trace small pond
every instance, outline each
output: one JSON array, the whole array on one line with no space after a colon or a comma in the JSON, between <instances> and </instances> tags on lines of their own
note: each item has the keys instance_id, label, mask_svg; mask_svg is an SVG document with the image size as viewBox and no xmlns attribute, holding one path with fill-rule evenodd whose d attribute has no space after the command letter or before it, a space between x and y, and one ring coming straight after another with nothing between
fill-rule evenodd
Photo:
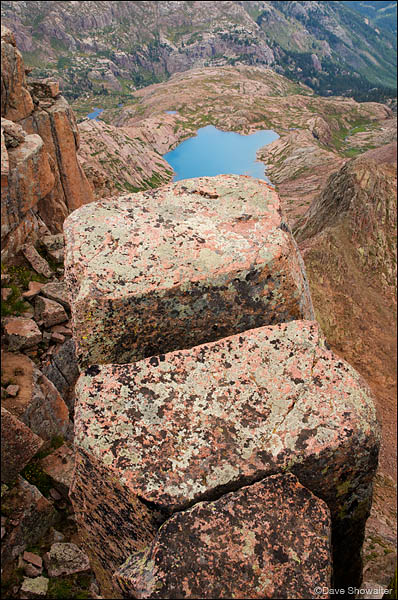
<instances>
[{"instance_id":1,"label":"small pond","mask_svg":"<svg viewBox=\"0 0 398 600\"><path fill-rule=\"evenodd\" d=\"M164 155L165 160L171 165L175 172L174 181L201 176L213 176L221 174L235 174L248 175L269 181L265 174L265 165L256 160L256 151L279 138L278 134L271 130L262 130L246 136L233 132L224 132L210 125L198 130L197 135L181 143L178 147Z\"/></svg>"},{"instance_id":2,"label":"small pond","mask_svg":"<svg viewBox=\"0 0 398 600\"><path fill-rule=\"evenodd\" d=\"M87 116L87 118L95 120L98 120L98 116L102 113L104 109L98 108L94 108L94 110L90 113Z\"/></svg>"}]
</instances>

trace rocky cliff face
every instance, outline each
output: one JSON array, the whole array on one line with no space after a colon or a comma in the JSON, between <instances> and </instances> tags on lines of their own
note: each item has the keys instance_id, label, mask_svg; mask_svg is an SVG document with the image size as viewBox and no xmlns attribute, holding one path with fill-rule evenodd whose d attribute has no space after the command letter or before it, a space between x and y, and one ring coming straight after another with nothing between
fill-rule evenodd
<instances>
[{"instance_id":1,"label":"rocky cliff face","mask_svg":"<svg viewBox=\"0 0 398 600\"><path fill-rule=\"evenodd\" d=\"M307 269L316 315L332 348L357 368L367 380L373 392L383 431L383 438L375 493L377 500L367 529L365 556L367 573L364 581L381 583L388 586L394 570L396 523L396 289L396 143L363 153L358 159L350 161L330 178L325 188L304 216L298 220L295 230Z\"/></svg>"},{"instance_id":2,"label":"rocky cliff face","mask_svg":"<svg viewBox=\"0 0 398 600\"><path fill-rule=\"evenodd\" d=\"M87 120L78 125L80 137L79 158L85 174L93 189L96 198L107 197L129 191L135 191L159 186L170 181L173 173L172 169L159 152L160 148L153 143L148 143L140 131L136 131L132 129L115 127L101 121Z\"/></svg>"},{"instance_id":3,"label":"rocky cliff face","mask_svg":"<svg viewBox=\"0 0 398 600\"><path fill-rule=\"evenodd\" d=\"M2 99L1 109L2 145L2 258L6 259L19 250L27 238L32 241L45 231L60 232L65 218L71 211L93 199L91 188L77 159L79 140L75 118L68 104L60 94L57 83L48 81L26 81L23 61L11 32L2 27L1 51L2 55L2 72L1 77Z\"/></svg>"}]
</instances>

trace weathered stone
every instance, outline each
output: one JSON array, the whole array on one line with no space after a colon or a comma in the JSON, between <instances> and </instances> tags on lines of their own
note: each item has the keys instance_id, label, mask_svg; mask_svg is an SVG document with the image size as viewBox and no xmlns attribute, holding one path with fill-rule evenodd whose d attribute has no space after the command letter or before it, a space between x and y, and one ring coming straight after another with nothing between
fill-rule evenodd
<instances>
[{"instance_id":1,"label":"weathered stone","mask_svg":"<svg viewBox=\"0 0 398 600\"><path fill-rule=\"evenodd\" d=\"M56 81L48 78L46 79L40 79L36 80L32 79L29 79L29 87L32 94L38 98L53 98L57 97L60 93L59 88L59 83Z\"/></svg>"},{"instance_id":2,"label":"weathered stone","mask_svg":"<svg viewBox=\"0 0 398 600\"><path fill-rule=\"evenodd\" d=\"M50 107L45 110L37 109L33 115L25 119L22 124L27 133L37 133L43 140L47 151L53 162L55 174L55 180L54 193L50 194L46 201L39 204L40 215L53 233L61 233L63 219L70 212L83 205L93 200L93 193L77 158L77 150L79 146L79 133L74 114L67 101L62 96L58 96Z\"/></svg>"},{"instance_id":3,"label":"weathered stone","mask_svg":"<svg viewBox=\"0 0 398 600\"><path fill-rule=\"evenodd\" d=\"M213 502L201 502L189 510L176 514L163 524L151 545L144 550L131 556L115 576L124 593L122 597L147 598L239 598L243 599L270 598L314 598L314 580L320 589L330 589L331 571L330 515L327 506L299 483L293 474L271 476L260 482L228 494ZM317 598L328 598L329 594L321 592Z\"/></svg>"},{"instance_id":4,"label":"weathered stone","mask_svg":"<svg viewBox=\"0 0 398 600\"><path fill-rule=\"evenodd\" d=\"M38 568L36 567L31 564L28 564L24 565L24 573L26 577L33 578L37 577L41 575L43 570L42 568Z\"/></svg>"},{"instance_id":5,"label":"weathered stone","mask_svg":"<svg viewBox=\"0 0 398 600\"><path fill-rule=\"evenodd\" d=\"M187 180L157 190L89 204L69 216L64 225L66 243L65 274L70 293L77 354L82 365L111 362L123 363L217 339L255 327L302 318L312 318L312 306L302 264L292 236L283 223L278 195L264 181L231 175Z\"/></svg>"},{"instance_id":6,"label":"weathered stone","mask_svg":"<svg viewBox=\"0 0 398 600\"><path fill-rule=\"evenodd\" d=\"M65 341L65 337L62 334L55 332L53 333L52 334L51 339L56 343L62 343Z\"/></svg>"},{"instance_id":7,"label":"weathered stone","mask_svg":"<svg viewBox=\"0 0 398 600\"><path fill-rule=\"evenodd\" d=\"M21 588L21 598L28 598L26 599L35 598L42 598L46 597L49 583L49 579L42 576L34 578L24 578Z\"/></svg>"},{"instance_id":8,"label":"weathered stone","mask_svg":"<svg viewBox=\"0 0 398 600\"><path fill-rule=\"evenodd\" d=\"M6 148L11 148L16 147L24 142L26 135L26 133L20 125L9 120L1 118L1 126L4 131L4 136L5 144Z\"/></svg>"},{"instance_id":9,"label":"weathered stone","mask_svg":"<svg viewBox=\"0 0 398 600\"><path fill-rule=\"evenodd\" d=\"M158 518L155 507L166 515L277 472L289 470L299 477L300 482L328 504L333 520L335 581L360 582L360 556L364 527L371 501L372 482L377 463L380 433L370 392L361 377L346 363L326 349L316 323L294 321L289 323L253 330L209 344L147 359L131 365L90 366L76 385L75 431L76 467L71 493L77 519L91 541L90 552L99 553L97 559L116 568L121 556L114 546L123 540L123 547L132 547L139 542L128 540L131 523L123 534L119 513L113 508L123 494L146 506L129 513L144 514L154 528ZM117 477L123 492L115 491L115 484L104 484L105 480ZM114 540L109 533L118 531Z\"/></svg>"},{"instance_id":10,"label":"weathered stone","mask_svg":"<svg viewBox=\"0 0 398 600\"><path fill-rule=\"evenodd\" d=\"M53 528L51 528L51 532L52 538L53 543L60 542L62 542L65 538L65 537L62 533L58 531Z\"/></svg>"},{"instance_id":11,"label":"weathered stone","mask_svg":"<svg viewBox=\"0 0 398 600\"><path fill-rule=\"evenodd\" d=\"M41 462L41 466L44 472L48 474L53 479L56 484L57 490L67 498L72 479L74 468L74 452L65 444L40 461Z\"/></svg>"},{"instance_id":12,"label":"weathered stone","mask_svg":"<svg viewBox=\"0 0 398 600\"><path fill-rule=\"evenodd\" d=\"M65 282L50 282L43 286L40 293L44 296L60 304L65 308L70 311L70 306L67 288Z\"/></svg>"},{"instance_id":13,"label":"weathered stone","mask_svg":"<svg viewBox=\"0 0 398 600\"><path fill-rule=\"evenodd\" d=\"M35 320L42 320L45 327L47 328L52 326L58 324L62 323L68 320L68 317L63 306L57 302L44 297L38 296L35 301Z\"/></svg>"},{"instance_id":14,"label":"weathered stone","mask_svg":"<svg viewBox=\"0 0 398 600\"><path fill-rule=\"evenodd\" d=\"M1 26L1 54L2 58L1 65L1 116L7 119L15 121L22 119L31 113L33 109L33 102L29 93L25 86L25 76L24 67L21 54L16 48L15 39L12 33L6 28Z\"/></svg>"},{"instance_id":15,"label":"weathered stone","mask_svg":"<svg viewBox=\"0 0 398 600\"><path fill-rule=\"evenodd\" d=\"M38 555L31 552L29 552L25 551L23 555L23 560L34 565L39 568L41 568L43 564L42 558Z\"/></svg>"},{"instance_id":16,"label":"weathered stone","mask_svg":"<svg viewBox=\"0 0 398 600\"><path fill-rule=\"evenodd\" d=\"M72 330L68 327L64 325L56 325L51 328L51 331L54 333L59 333L64 336L67 337L71 337L72 335Z\"/></svg>"},{"instance_id":17,"label":"weathered stone","mask_svg":"<svg viewBox=\"0 0 398 600\"><path fill-rule=\"evenodd\" d=\"M2 406L1 409L1 481L7 483L14 481L20 472L43 445L43 440L35 434L23 423Z\"/></svg>"},{"instance_id":18,"label":"weathered stone","mask_svg":"<svg viewBox=\"0 0 398 600\"><path fill-rule=\"evenodd\" d=\"M50 577L56 577L64 575L69 575L90 570L90 564L87 556L79 547L72 543L56 543L51 546L50 551L44 555L44 562L48 573Z\"/></svg>"},{"instance_id":19,"label":"weathered stone","mask_svg":"<svg viewBox=\"0 0 398 600\"><path fill-rule=\"evenodd\" d=\"M8 396L15 397L18 395L20 388L18 385L9 385L6 389Z\"/></svg>"},{"instance_id":20,"label":"weathered stone","mask_svg":"<svg viewBox=\"0 0 398 600\"><path fill-rule=\"evenodd\" d=\"M37 272L45 277L49 278L53 275L52 271L47 262L37 251L32 245L26 245L21 249L25 257L29 262L33 268Z\"/></svg>"},{"instance_id":21,"label":"weathered stone","mask_svg":"<svg viewBox=\"0 0 398 600\"><path fill-rule=\"evenodd\" d=\"M41 289L45 284L43 283L38 282L34 281L30 281L28 287L28 291L24 292L21 296L26 299L30 299L38 295Z\"/></svg>"},{"instance_id":22,"label":"weathered stone","mask_svg":"<svg viewBox=\"0 0 398 600\"><path fill-rule=\"evenodd\" d=\"M56 513L52 505L39 491L36 487L30 484L19 476L17 484L2 497L2 510L7 511L8 519L9 522L13 521L16 525L12 527L7 526L8 531L2 543L1 552L1 561L2 567L9 562L13 561L17 557L28 547L34 545L43 537L54 522Z\"/></svg>"},{"instance_id":23,"label":"weathered stone","mask_svg":"<svg viewBox=\"0 0 398 600\"><path fill-rule=\"evenodd\" d=\"M4 328L9 349L12 350L17 350L30 348L38 344L42 340L42 335L34 320L16 317L11 317L4 320Z\"/></svg>"},{"instance_id":24,"label":"weathered stone","mask_svg":"<svg viewBox=\"0 0 398 600\"><path fill-rule=\"evenodd\" d=\"M46 249L50 257L58 263L62 263L64 260L64 237L62 233L61 234L57 234L49 236L45 236L42 241L42 242Z\"/></svg>"},{"instance_id":25,"label":"weathered stone","mask_svg":"<svg viewBox=\"0 0 398 600\"><path fill-rule=\"evenodd\" d=\"M52 173L43 141L38 135L27 135L22 143L17 146L8 148L9 169L7 194L2 203L2 216L1 235L2 241L6 248L10 247L16 249L13 239L15 234L30 217L30 213L36 206L41 198L50 192L54 184L54 177ZM36 229L38 228L37 215L36 218Z\"/></svg>"},{"instance_id":26,"label":"weathered stone","mask_svg":"<svg viewBox=\"0 0 398 600\"><path fill-rule=\"evenodd\" d=\"M58 501L62 499L62 497L60 493L54 488L51 488L50 491L50 496L56 501Z\"/></svg>"},{"instance_id":27,"label":"weathered stone","mask_svg":"<svg viewBox=\"0 0 398 600\"><path fill-rule=\"evenodd\" d=\"M61 435L67 437L71 429L68 408L55 386L38 370L33 362L26 355L3 352L2 357L2 368L3 376L8 379L12 378L18 383L20 390L17 399L6 398L2 403L3 407L13 414L45 441L50 441L52 437Z\"/></svg>"},{"instance_id":28,"label":"weathered stone","mask_svg":"<svg viewBox=\"0 0 398 600\"><path fill-rule=\"evenodd\" d=\"M70 388L74 385L79 375L79 371L75 351L75 344L73 339L70 339L61 346L54 355L50 364L43 368L43 372L49 380L53 382L61 394L65 396Z\"/></svg>"}]
</instances>

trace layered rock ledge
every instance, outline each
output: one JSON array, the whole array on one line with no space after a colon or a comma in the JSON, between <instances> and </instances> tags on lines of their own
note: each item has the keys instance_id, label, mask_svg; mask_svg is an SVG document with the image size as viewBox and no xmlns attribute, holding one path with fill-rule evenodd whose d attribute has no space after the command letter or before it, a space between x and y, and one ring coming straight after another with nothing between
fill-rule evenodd
<instances>
[{"instance_id":1,"label":"layered rock ledge","mask_svg":"<svg viewBox=\"0 0 398 600\"><path fill-rule=\"evenodd\" d=\"M225 175L212 178L191 179L169 185L157 190L100 201L82 207L69 216L64 225L66 240L66 279L70 290L77 354L82 366L99 363L125 363L218 339L260 326L304 318L313 318L313 311L302 262L293 238L283 221L278 195L266 182L248 177Z\"/></svg>"},{"instance_id":2,"label":"layered rock ledge","mask_svg":"<svg viewBox=\"0 0 398 600\"><path fill-rule=\"evenodd\" d=\"M148 358L134 364L91 366L80 377L77 387L78 402L75 415L75 440L77 459L72 495L77 518L91 552L98 576L105 589L110 589L109 574L120 566L130 552L140 551L151 542L160 525L175 511L185 510L197 502L211 500L277 473L293 472L303 485L328 504L332 517L335 584L342 585L359 585L361 568L360 551L365 523L371 504L372 481L377 464L379 433L374 407L366 384L350 366L326 349L316 322L294 321L289 323L256 329L197 347Z\"/></svg>"}]
</instances>

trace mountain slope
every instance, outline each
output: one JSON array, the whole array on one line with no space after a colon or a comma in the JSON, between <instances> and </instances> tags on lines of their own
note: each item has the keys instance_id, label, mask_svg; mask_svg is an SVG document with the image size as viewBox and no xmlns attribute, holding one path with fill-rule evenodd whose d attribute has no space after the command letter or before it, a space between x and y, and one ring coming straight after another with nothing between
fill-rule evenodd
<instances>
[{"instance_id":1,"label":"mountain slope","mask_svg":"<svg viewBox=\"0 0 398 600\"><path fill-rule=\"evenodd\" d=\"M393 95L396 87L396 41L392 31L379 31L373 23L340 2L286 2L280 1L159 2L141 1L70 2L38 1L25 2L2 1L2 17L5 24L13 30L26 61L37 68L39 75L58 74L64 92L73 98L87 92L130 94L136 88L168 78L171 74L195 67L241 64L271 66L291 78L305 83L321 94L342 93L364 99L378 99L381 94Z\"/></svg>"}]
</instances>

